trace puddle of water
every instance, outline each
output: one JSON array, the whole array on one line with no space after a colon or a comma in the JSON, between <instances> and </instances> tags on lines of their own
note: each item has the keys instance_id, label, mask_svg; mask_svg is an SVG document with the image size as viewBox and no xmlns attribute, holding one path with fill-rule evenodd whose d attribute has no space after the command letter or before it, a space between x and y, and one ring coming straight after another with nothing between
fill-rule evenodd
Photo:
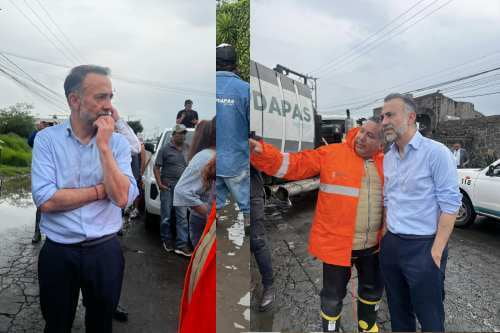
<instances>
[{"instance_id":1,"label":"puddle of water","mask_svg":"<svg viewBox=\"0 0 500 333\"><path fill-rule=\"evenodd\" d=\"M250 305L250 292L247 292L240 300L238 303L240 305L249 307Z\"/></svg>"},{"instance_id":2,"label":"puddle of water","mask_svg":"<svg viewBox=\"0 0 500 333\"><path fill-rule=\"evenodd\" d=\"M36 208L32 200L30 178L28 175L23 177L19 177L4 179L0 192L0 232L3 232L8 229L26 227L26 226L34 228Z\"/></svg>"},{"instance_id":3,"label":"puddle of water","mask_svg":"<svg viewBox=\"0 0 500 333\"><path fill-rule=\"evenodd\" d=\"M245 233L244 232L244 227L243 216L242 219L238 218L235 223L230 226L227 230L228 234L228 239L235 245L236 249L239 249L243 245Z\"/></svg>"},{"instance_id":4,"label":"puddle of water","mask_svg":"<svg viewBox=\"0 0 500 333\"><path fill-rule=\"evenodd\" d=\"M246 328L245 327L235 322L233 323L235 328L242 329Z\"/></svg>"},{"instance_id":5,"label":"puddle of water","mask_svg":"<svg viewBox=\"0 0 500 333\"><path fill-rule=\"evenodd\" d=\"M246 321L250 321L250 310L248 307L243 313L243 315Z\"/></svg>"}]
</instances>

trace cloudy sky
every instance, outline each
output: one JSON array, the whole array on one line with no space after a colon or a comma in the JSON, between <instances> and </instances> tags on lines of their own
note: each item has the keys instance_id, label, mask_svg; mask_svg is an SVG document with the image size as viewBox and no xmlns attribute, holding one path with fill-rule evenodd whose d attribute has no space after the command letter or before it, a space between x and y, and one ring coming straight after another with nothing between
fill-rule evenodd
<instances>
[{"instance_id":1,"label":"cloudy sky","mask_svg":"<svg viewBox=\"0 0 500 333\"><path fill-rule=\"evenodd\" d=\"M253 0L251 8L251 59L273 68L278 63L300 72L318 76L318 107L320 112L340 114L347 108L356 109L353 116L365 116L371 113L372 108L382 104L374 101L390 92L406 92L500 66L500 1L496 0L385 0L341 1L315 0L311 1L289 0ZM477 110L486 115L500 114L500 94L472 97L461 97L500 91L500 71L495 71L467 81L463 81L443 93L458 100L473 102ZM417 96L435 91L434 89L414 94Z\"/></svg>"},{"instance_id":2,"label":"cloudy sky","mask_svg":"<svg viewBox=\"0 0 500 333\"><path fill-rule=\"evenodd\" d=\"M201 118L211 118L215 113L214 93L215 89L215 2L190 0L152 0L134 1L130 0L86 1L34 0L21 1L13 0L0 0L0 51L36 80L59 95L54 96L44 88L42 94L49 98L49 102L20 86L0 71L0 108L20 102L29 102L35 105L35 113L42 117L54 114L60 114L68 110L64 100L63 81L71 66L84 63L104 65L111 68L113 85L115 92L115 105L123 118L142 121L146 134L150 135L154 132L173 125L177 111L183 108L184 99L191 98L194 102L194 109L198 111ZM12 76L23 79L23 74L0 55L0 69L10 68ZM27 57L54 65L27 60L20 57Z\"/></svg>"}]
</instances>

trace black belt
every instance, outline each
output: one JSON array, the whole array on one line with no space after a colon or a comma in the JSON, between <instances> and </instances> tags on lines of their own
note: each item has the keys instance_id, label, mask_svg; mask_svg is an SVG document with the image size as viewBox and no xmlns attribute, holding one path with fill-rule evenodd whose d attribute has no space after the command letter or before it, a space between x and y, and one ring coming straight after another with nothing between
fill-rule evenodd
<instances>
[{"instance_id":1,"label":"black belt","mask_svg":"<svg viewBox=\"0 0 500 333\"><path fill-rule=\"evenodd\" d=\"M71 247L81 247L83 248L88 247L92 247L103 243L116 237L115 233L107 235L101 237L76 243L67 244L55 242L47 238L47 242L48 241L55 244L60 246Z\"/></svg>"}]
</instances>

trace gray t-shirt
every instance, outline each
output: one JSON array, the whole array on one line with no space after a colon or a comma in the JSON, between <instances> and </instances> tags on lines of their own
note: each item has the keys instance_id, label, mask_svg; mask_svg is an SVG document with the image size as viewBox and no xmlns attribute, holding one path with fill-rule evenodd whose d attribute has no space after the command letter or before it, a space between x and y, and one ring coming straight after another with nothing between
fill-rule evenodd
<instances>
[{"instance_id":1,"label":"gray t-shirt","mask_svg":"<svg viewBox=\"0 0 500 333\"><path fill-rule=\"evenodd\" d=\"M176 147L174 143L169 142L159 151L157 156L155 165L161 168L160 176L162 181L166 181L169 185L175 185L178 181L181 176L187 165L187 156L189 148L189 144L184 144L183 148L180 150Z\"/></svg>"},{"instance_id":2,"label":"gray t-shirt","mask_svg":"<svg viewBox=\"0 0 500 333\"><path fill-rule=\"evenodd\" d=\"M191 207L201 205L206 205L210 211L211 204L214 198L214 190L212 189L205 190L203 187L202 172L205 167L208 163L215 155L215 150L211 149L204 149L193 156L189 164L175 188L173 203L174 206L180 206ZM207 216L200 216L196 211L192 210L191 213L205 219Z\"/></svg>"}]
</instances>

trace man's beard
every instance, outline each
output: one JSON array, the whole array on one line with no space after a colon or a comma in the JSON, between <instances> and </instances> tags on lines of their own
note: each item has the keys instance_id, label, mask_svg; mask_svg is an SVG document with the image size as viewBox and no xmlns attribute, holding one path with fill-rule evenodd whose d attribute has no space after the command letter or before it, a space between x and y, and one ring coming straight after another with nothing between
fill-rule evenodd
<instances>
[{"instance_id":1,"label":"man's beard","mask_svg":"<svg viewBox=\"0 0 500 333\"><path fill-rule=\"evenodd\" d=\"M398 139L406 132L408 128L408 124L403 123L400 128L396 128L392 125L387 125L383 128L385 140L390 143L394 142ZM392 132L388 133L386 133L386 129L392 129Z\"/></svg>"}]
</instances>

